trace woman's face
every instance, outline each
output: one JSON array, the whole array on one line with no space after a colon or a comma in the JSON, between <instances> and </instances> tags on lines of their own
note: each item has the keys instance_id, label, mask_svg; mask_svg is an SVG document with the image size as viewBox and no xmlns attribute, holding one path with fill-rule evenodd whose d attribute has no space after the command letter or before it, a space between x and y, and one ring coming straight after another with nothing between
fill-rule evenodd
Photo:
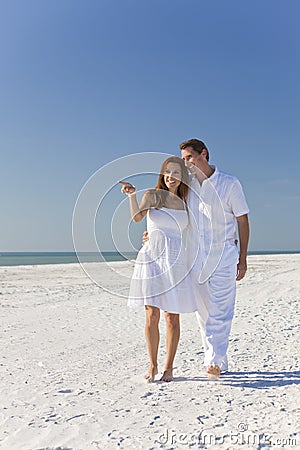
<instances>
[{"instance_id":1,"label":"woman's face","mask_svg":"<svg viewBox=\"0 0 300 450\"><path fill-rule=\"evenodd\" d=\"M176 193L177 190L180 184L181 184L182 174L181 168L179 164L174 162L169 162L166 167L164 174L164 181L167 187L170 192Z\"/></svg>"}]
</instances>

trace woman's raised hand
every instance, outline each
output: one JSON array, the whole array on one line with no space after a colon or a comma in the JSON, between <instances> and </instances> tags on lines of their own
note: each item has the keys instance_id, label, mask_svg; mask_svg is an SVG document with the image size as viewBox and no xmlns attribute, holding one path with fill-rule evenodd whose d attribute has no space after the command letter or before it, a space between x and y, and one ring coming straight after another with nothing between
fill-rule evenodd
<instances>
[{"instance_id":1,"label":"woman's raised hand","mask_svg":"<svg viewBox=\"0 0 300 450\"><path fill-rule=\"evenodd\" d=\"M127 182L119 181L118 183L122 185L121 191L123 194L130 195L134 194L136 191L136 187L131 184Z\"/></svg>"}]
</instances>

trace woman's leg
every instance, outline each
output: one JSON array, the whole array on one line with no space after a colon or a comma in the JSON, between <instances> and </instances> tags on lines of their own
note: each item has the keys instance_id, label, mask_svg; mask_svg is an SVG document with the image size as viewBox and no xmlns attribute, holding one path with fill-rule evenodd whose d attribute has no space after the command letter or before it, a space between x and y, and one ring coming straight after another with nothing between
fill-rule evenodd
<instances>
[{"instance_id":1,"label":"woman's leg","mask_svg":"<svg viewBox=\"0 0 300 450\"><path fill-rule=\"evenodd\" d=\"M173 363L177 349L178 344L180 336L180 319L179 314L174 314L166 312L165 311L166 329L166 361L163 375L161 379L163 381L173 381Z\"/></svg>"},{"instance_id":2,"label":"woman's leg","mask_svg":"<svg viewBox=\"0 0 300 450\"><path fill-rule=\"evenodd\" d=\"M147 305L145 306L146 314L146 318L145 333L148 350L150 360L150 364L149 369L145 377L149 382L154 381L155 376L158 372L158 366L157 362L159 341L160 337L159 332L160 308Z\"/></svg>"}]
</instances>

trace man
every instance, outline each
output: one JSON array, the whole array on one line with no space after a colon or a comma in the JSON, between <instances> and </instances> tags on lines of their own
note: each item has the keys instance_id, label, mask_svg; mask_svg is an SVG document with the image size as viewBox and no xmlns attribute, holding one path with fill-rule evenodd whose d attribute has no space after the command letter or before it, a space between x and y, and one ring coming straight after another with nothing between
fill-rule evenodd
<instances>
[{"instance_id":1,"label":"man","mask_svg":"<svg viewBox=\"0 0 300 450\"><path fill-rule=\"evenodd\" d=\"M198 306L197 316L204 346L206 374L209 379L217 379L221 372L228 371L227 354L228 342L234 310L236 287L236 282L244 277L247 269L247 252L249 236L248 208L241 185L236 177L221 172L215 167L209 164L209 153L206 145L198 139L190 139L180 144L181 155L192 173L191 178L189 200L189 209L194 220L194 225L187 234L187 249L195 248L195 235L198 240L199 249L191 275ZM236 242L236 224L238 229L239 241L239 254Z\"/></svg>"}]
</instances>

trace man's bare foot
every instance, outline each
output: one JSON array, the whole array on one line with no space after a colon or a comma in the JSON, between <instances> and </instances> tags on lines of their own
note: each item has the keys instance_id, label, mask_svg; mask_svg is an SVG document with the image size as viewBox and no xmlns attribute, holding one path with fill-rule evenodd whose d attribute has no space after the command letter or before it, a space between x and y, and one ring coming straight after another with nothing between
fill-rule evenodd
<instances>
[{"instance_id":1,"label":"man's bare foot","mask_svg":"<svg viewBox=\"0 0 300 450\"><path fill-rule=\"evenodd\" d=\"M173 369L168 369L170 370L165 370L161 378L160 377L160 381L162 381L169 382L173 380Z\"/></svg>"},{"instance_id":2,"label":"man's bare foot","mask_svg":"<svg viewBox=\"0 0 300 450\"><path fill-rule=\"evenodd\" d=\"M217 365L211 365L207 367L206 372L207 378L210 380L215 380L219 378L220 374L220 367Z\"/></svg>"},{"instance_id":3,"label":"man's bare foot","mask_svg":"<svg viewBox=\"0 0 300 450\"><path fill-rule=\"evenodd\" d=\"M145 375L144 377L147 382L150 383L154 382L155 378L156 374L157 376L158 371L157 367L152 367L150 366L148 371Z\"/></svg>"}]
</instances>

